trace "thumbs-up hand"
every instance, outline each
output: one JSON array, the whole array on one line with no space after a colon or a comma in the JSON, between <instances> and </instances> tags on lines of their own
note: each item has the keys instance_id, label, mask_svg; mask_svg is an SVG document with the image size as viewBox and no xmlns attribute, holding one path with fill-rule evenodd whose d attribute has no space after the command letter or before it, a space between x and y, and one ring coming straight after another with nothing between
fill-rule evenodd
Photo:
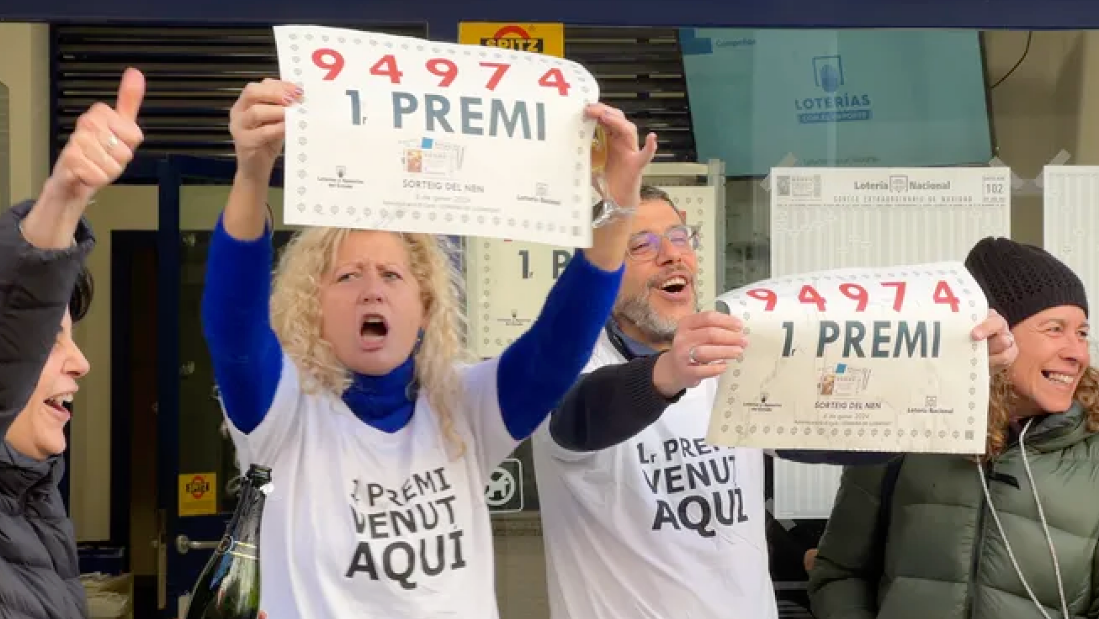
<instances>
[{"instance_id":1,"label":"thumbs-up hand","mask_svg":"<svg viewBox=\"0 0 1099 619\"><path fill-rule=\"evenodd\" d=\"M134 152L144 139L136 121L145 93L145 79L140 71L130 68L123 75L119 86L116 104L113 108L102 102L94 104L77 120L75 129L57 160L48 183L56 196L67 202L84 208L95 192L115 181L133 158Z\"/></svg>"}]
</instances>

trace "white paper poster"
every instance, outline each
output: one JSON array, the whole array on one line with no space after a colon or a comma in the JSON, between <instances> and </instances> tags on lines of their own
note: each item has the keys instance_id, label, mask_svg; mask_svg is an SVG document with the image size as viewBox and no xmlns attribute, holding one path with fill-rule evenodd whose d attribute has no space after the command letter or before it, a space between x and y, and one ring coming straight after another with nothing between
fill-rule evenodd
<instances>
[{"instance_id":1,"label":"white paper poster","mask_svg":"<svg viewBox=\"0 0 1099 619\"><path fill-rule=\"evenodd\" d=\"M776 278L827 269L890 266L964 260L972 246L985 236L1010 236L1010 169L997 168L773 168L771 174L771 274ZM833 466L799 464L776 459L774 469L775 518L825 518L830 513L842 468Z\"/></svg>"},{"instance_id":2,"label":"white paper poster","mask_svg":"<svg viewBox=\"0 0 1099 619\"><path fill-rule=\"evenodd\" d=\"M579 63L539 54L326 27L294 25L274 27L281 78L301 84L306 99L288 110L285 154L284 213L287 224L362 228L515 239L574 247L590 247L592 230L591 147L595 123L584 118L585 105L598 101L600 89L591 74Z\"/></svg>"},{"instance_id":3,"label":"white paper poster","mask_svg":"<svg viewBox=\"0 0 1099 619\"><path fill-rule=\"evenodd\" d=\"M1063 262L1081 278L1088 294L1089 307L1099 307L1099 245L1096 241L1099 237L1099 166L1046 166L1043 175L1044 203L1043 223L1044 229L1044 248ZM1099 358L1099 349L1094 339L1089 342L1093 358Z\"/></svg>"},{"instance_id":4,"label":"white paper poster","mask_svg":"<svg viewBox=\"0 0 1099 619\"><path fill-rule=\"evenodd\" d=\"M569 248L536 243L485 238L470 238L467 244L466 263L467 301L471 351L481 359L497 355L527 330L538 315L551 288L574 253ZM660 188L668 193L678 209L684 212L688 224L699 227L700 240L697 252L699 268L698 287L700 307L712 307L716 295L721 252L719 227L724 225L717 214L715 191L720 190L712 186L671 186Z\"/></svg>"},{"instance_id":5,"label":"white paper poster","mask_svg":"<svg viewBox=\"0 0 1099 619\"><path fill-rule=\"evenodd\" d=\"M872 269L839 269L766 280L719 296L731 315L742 318L752 345L721 378L706 442L732 447L978 454L984 452L987 421L989 373L986 344L972 341L970 333L987 315L988 305L978 284L959 261Z\"/></svg>"},{"instance_id":6,"label":"white paper poster","mask_svg":"<svg viewBox=\"0 0 1099 619\"><path fill-rule=\"evenodd\" d=\"M465 272L469 334L467 341L471 352L478 358L494 357L528 330L539 314L550 289L572 257L573 249L527 242L477 237L468 239L465 254Z\"/></svg>"}]
</instances>

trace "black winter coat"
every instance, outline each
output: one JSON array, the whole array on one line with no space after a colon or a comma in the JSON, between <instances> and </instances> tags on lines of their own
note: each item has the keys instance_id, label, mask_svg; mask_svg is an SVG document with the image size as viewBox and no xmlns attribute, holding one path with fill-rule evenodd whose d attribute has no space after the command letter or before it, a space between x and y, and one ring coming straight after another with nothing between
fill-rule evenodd
<instances>
[{"instance_id":1,"label":"black winter coat","mask_svg":"<svg viewBox=\"0 0 1099 619\"><path fill-rule=\"evenodd\" d=\"M58 487L64 468L61 456L38 462L16 452L5 442L0 442L0 619L86 619L87 605L79 574L74 527L67 516ZM11 423L30 399L46 360L52 348L82 265L95 240L86 222L77 230L76 245L66 250L40 250L25 242L18 224L33 205L27 201L0 214L0 437L5 436Z\"/></svg>"}]
</instances>

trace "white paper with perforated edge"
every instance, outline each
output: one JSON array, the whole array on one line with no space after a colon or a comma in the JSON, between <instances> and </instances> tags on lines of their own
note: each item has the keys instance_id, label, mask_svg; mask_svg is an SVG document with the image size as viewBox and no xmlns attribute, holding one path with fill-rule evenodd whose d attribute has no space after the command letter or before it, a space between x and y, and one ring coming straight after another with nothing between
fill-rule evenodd
<instances>
[{"instance_id":1,"label":"white paper with perforated edge","mask_svg":"<svg viewBox=\"0 0 1099 619\"><path fill-rule=\"evenodd\" d=\"M963 260L974 244L985 236L1011 236L1011 169L1004 167L914 168L819 168L775 167L770 175L771 221L771 277L779 277L825 269L856 267L879 267ZM839 466L801 464L779 459L774 464L774 514L776 518L828 518L842 470Z\"/></svg>"},{"instance_id":2,"label":"white paper with perforated edge","mask_svg":"<svg viewBox=\"0 0 1099 619\"><path fill-rule=\"evenodd\" d=\"M598 101L599 87L593 76L579 63L546 55L328 27L287 24L274 29L281 78L304 88L304 99L287 110L284 195L286 224L343 227L515 239L571 247L589 247L592 241L591 146L595 123L583 115L587 105Z\"/></svg>"},{"instance_id":3,"label":"white paper with perforated edge","mask_svg":"<svg viewBox=\"0 0 1099 619\"><path fill-rule=\"evenodd\" d=\"M1099 237L1099 172L1099 166L1051 166L1043 168L1043 216L1044 248L1063 262L1077 274L1084 283L1090 307L1099 307L1099 253L1096 242ZM1099 358L1099 342L1091 338L1089 345L1093 358Z\"/></svg>"},{"instance_id":4,"label":"white paper with perforated edge","mask_svg":"<svg viewBox=\"0 0 1099 619\"><path fill-rule=\"evenodd\" d=\"M987 303L979 286L960 262L869 269L840 269L767 280L719 296L729 314L742 319L751 342L745 354L722 375L708 434L710 444L782 449L829 449L910 452L978 453L984 452L989 377L986 344L972 341L971 330L987 316Z\"/></svg>"}]
</instances>

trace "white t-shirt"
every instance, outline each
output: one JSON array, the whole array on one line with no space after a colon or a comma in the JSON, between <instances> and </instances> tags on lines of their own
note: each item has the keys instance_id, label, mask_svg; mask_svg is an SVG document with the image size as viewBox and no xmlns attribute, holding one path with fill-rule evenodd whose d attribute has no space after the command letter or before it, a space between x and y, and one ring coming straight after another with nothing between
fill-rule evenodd
<instances>
[{"instance_id":1,"label":"white t-shirt","mask_svg":"<svg viewBox=\"0 0 1099 619\"><path fill-rule=\"evenodd\" d=\"M303 394L296 365L284 355L282 374L272 406L262 423L249 435L230 427L243 471L253 462L272 467L273 492L268 496L261 531L261 606L272 619L497 619L492 532L484 491L488 474L517 444L504 426L497 398L496 358L462 369L465 399L455 412L455 424L466 444L466 455L451 462L441 428L425 397L421 394L409 425L390 435L363 423L338 397Z\"/></svg>"},{"instance_id":2,"label":"white t-shirt","mask_svg":"<svg viewBox=\"0 0 1099 619\"><path fill-rule=\"evenodd\" d=\"M718 379L711 379L688 391L651 426L626 442L600 452L576 453L556 445L545 423L532 438L548 565L549 597L552 619L776 619L777 611L765 535L764 456L759 449L715 448L704 442ZM625 361L603 333L585 372Z\"/></svg>"}]
</instances>

